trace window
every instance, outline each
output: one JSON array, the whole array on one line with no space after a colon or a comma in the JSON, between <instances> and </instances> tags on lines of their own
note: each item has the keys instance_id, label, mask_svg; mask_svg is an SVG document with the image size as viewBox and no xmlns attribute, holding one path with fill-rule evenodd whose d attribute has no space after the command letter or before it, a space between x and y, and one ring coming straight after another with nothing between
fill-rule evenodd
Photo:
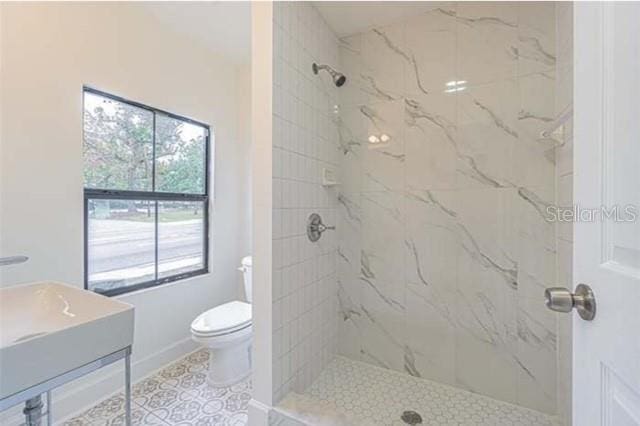
<instances>
[{"instance_id":1,"label":"window","mask_svg":"<svg viewBox=\"0 0 640 426\"><path fill-rule=\"evenodd\" d=\"M208 272L208 202L209 126L195 121L89 88L84 88L84 204L85 226L85 288L107 295L116 295Z\"/></svg>"}]
</instances>

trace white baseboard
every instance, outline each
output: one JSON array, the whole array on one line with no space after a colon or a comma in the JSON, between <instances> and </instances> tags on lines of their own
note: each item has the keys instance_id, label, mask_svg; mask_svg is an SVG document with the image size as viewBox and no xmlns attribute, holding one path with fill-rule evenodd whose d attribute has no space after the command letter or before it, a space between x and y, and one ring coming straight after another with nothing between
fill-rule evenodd
<instances>
[{"instance_id":1,"label":"white baseboard","mask_svg":"<svg viewBox=\"0 0 640 426\"><path fill-rule=\"evenodd\" d=\"M58 424L84 411L104 399L123 390L124 382L124 364L118 361L115 365L109 366L90 374L86 378L79 379L60 388L53 393L53 404L54 422ZM132 363L132 382L134 383L154 373L166 365L197 349L198 344L188 337L141 359L135 360L135 345L134 349L134 359ZM17 426L24 423L24 418L22 414L22 406L19 405L8 410L0 415L0 423L4 426Z\"/></svg>"},{"instance_id":2,"label":"white baseboard","mask_svg":"<svg viewBox=\"0 0 640 426\"><path fill-rule=\"evenodd\" d=\"M258 401L254 399L251 399L248 405L248 426L268 426L269 422L269 416L271 409L271 407Z\"/></svg>"}]
</instances>

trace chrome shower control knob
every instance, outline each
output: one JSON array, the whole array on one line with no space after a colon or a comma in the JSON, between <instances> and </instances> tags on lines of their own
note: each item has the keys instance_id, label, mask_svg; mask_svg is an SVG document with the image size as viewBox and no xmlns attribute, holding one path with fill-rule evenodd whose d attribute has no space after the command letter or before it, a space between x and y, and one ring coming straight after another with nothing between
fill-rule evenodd
<instances>
[{"instance_id":1,"label":"chrome shower control knob","mask_svg":"<svg viewBox=\"0 0 640 426\"><path fill-rule=\"evenodd\" d=\"M584 284L579 284L576 288L575 293L571 293L571 291L562 287L554 287L545 289L545 303L548 308L553 311L566 313L571 312L574 307L582 319L590 321L595 317L596 309L595 297L590 287Z\"/></svg>"},{"instance_id":2,"label":"chrome shower control knob","mask_svg":"<svg viewBox=\"0 0 640 426\"><path fill-rule=\"evenodd\" d=\"M323 224L320 215L316 213L314 213L309 216L307 224L307 236L311 242L315 242L319 240L323 232L327 230L335 230L335 226L327 226Z\"/></svg>"}]
</instances>

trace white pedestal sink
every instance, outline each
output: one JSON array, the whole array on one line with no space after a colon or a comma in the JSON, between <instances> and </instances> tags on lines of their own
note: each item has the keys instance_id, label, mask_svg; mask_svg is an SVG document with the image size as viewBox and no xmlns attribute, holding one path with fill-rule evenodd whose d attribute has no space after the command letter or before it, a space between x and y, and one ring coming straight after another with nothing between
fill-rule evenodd
<instances>
[{"instance_id":1,"label":"white pedestal sink","mask_svg":"<svg viewBox=\"0 0 640 426\"><path fill-rule=\"evenodd\" d=\"M133 341L134 321L134 309L131 305L75 287L55 282L43 282L0 289L0 378L0 410L23 401L36 391L48 390L126 356L127 361Z\"/></svg>"}]
</instances>

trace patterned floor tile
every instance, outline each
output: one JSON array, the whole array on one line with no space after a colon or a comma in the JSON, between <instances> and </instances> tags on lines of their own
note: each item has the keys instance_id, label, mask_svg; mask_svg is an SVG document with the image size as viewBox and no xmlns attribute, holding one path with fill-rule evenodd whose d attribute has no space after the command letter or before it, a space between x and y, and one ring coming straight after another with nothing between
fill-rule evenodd
<instances>
[{"instance_id":1,"label":"patterned floor tile","mask_svg":"<svg viewBox=\"0 0 640 426\"><path fill-rule=\"evenodd\" d=\"M193 426L244 426L248 423L247 408L251 395L251 384L249 379L229 387L215 388L208 385L206 381L206 372L208 367L209 353L205 350L199 350L162 369L157 373L134 384L132 388L132 420L135 425L163 426L170 425ZM115 426L124 425L124 394L117 394L97 404L83 413L63 423L64 426L96 426L100 425Z\"/></svg>"}]
</instances>

